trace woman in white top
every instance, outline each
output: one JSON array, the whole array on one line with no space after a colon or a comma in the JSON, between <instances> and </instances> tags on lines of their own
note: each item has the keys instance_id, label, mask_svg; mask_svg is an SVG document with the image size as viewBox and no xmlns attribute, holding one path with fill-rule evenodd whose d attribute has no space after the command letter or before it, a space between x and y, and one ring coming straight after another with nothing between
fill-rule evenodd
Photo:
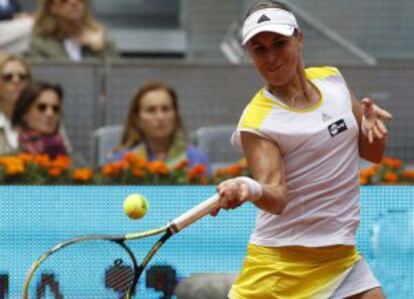
<instances>
[{"instance_id":1,"label":"woman in white top","mask_svg":"<svg viewBox=\"0 0 414 299\"><path fill-rule=\"evenodd\" d=\"M384 298L380 286L364 260L355 248L355 234L359 221L359 199L358 162L360 157L375 163L382 160L388 134L382 120L391 118L390 114L376 105L368 98L358 102L349 90L339 70L333 67L305 68L302 56L303 36L295 17L282 3L267 0L256 3L249 11L242 28L242 38L257 70L267 82L246 107L232 140L233 144L242 148L254 178L241 177L225 181L217 187L220 198L220 206L211 213L215 216L220 209L233 209L248 201L253 202L258 208L256 227L250 238L247 255L240 275L230 291L229 298L235 299L290 298Z\"/></svg>"},{"instance_id":2,"label":"woman in white top","mask_svg":"<svg viewBox=\"0 0 414 299\"><path fill-rule=\"evenodd\" d=\"M11 55L0 58L0 155L10 154L18 150L18 143L17 132L11 127L11 116L12 116L15 104L23 89L30 83L32 77L30 65L21 57Z\"/></svg>"}]
</instances>

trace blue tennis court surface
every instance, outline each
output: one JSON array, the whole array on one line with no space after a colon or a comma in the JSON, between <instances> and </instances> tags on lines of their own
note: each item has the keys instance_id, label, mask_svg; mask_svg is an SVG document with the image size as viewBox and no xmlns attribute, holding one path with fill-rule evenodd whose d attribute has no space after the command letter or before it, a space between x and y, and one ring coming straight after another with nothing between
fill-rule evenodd
<instances>
[{"instance_id":1,"label":"blue tennis court surface","mask_svg":"<svg viewBox=\"0 0 414 299\"><path fill-rule=\"evenodd\" d=\"M106 233L123 233L159 227L208 197L214 192L214 187L165 186L161 187L138 186L134 187L16 187L0 187L0 278L0 292L5 292L7 282L8 289L6 298L21 298L21 291L25 275L31 264L41 253L62 240L85 234ZM398 299L414 298L414 187L363 187L362 192L362 218L358 236L358 246L383 284L388 299ZM249 204L239 209L221 213L215 219L209 216L169 240L154 258L151 265L168 265L175 269L179 278L187 277L193 273L206 272L235 272L240 268L249 236L254 224L255 209ZM126 195L135 192L142 193L149 199L150 207L147 217L137 221L131 221L123 214L122 203ZM160 298L161 294L145 287L145 277L141 277L138 298ZM140 260L155 240L150 240L131 246ZM82 253L80 258L105 255L97 249ZM109 290L101 298L116 298L115 293ZM81 277L84 282L94 281L87 277Z\"/></svg>"}]
</instances>

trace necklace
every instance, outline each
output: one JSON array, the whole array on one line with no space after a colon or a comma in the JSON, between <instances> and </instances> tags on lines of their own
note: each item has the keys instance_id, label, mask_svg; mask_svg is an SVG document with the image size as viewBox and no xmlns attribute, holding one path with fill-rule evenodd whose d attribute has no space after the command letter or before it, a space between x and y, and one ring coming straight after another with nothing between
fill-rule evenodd
<instances>
[{"instance_id":1,"label":"necklace","mask_svg":"<svg viewBox=\"0 0 414 299\"><path fill-rule=\"evenodd\" d=\"M301 94L301 92L297 91L292 94L289 98L284 97L279 93L275 90L269 89L270 93L271 93L282 102L286 104L288 106L294 108L295 102L296 104L296 99L298 99Z\"/></svg>"},{"instance_id":2,"label":"necklace","mask_svg":"<svg viewBox=\"0 0 414 299\"><path fill-rule=\"evenodd\" d=\"M301 94L301 92L297 92L291 96L288 102L288 106L289 106L293 108L295 107L295 104L297 97L298 99Z\"/></svg>"}]
</instances>

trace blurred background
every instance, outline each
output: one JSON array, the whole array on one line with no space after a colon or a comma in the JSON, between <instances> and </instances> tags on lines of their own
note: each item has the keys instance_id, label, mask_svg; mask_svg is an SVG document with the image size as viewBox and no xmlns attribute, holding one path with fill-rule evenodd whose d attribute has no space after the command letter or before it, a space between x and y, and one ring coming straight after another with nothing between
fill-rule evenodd
<instances>
[{"instance_id":1,"label":"blurred background","mask_svg":"<svg viewBox=\"0 0 414 299\"><path fill-rule=\"evenodd\" d=\"M218 0L91 0L93 13L107 28L122 57L115 62L99 62L65 63L44 59L40 62L32 59L34 73L37 78L62 84L67 94L64 106L66 128L75 149L86 161L97 164L99 154L92 140L93 132L102 126L119 125L123 123L132 96L139 86L148 80L161 80L174 87L179 94L181 110L188 135L193 134L197 129L214 124L235 125L245 105L263 83L252 68L248 58L240 43L238 28L251 1L233 0L222 1ZM334 65L340 68L351 87L359 98L370 96L397 117L389 124L391 128L389 154L410 163L414 160L414 140L411 133L414 125L411 115L414 110L410 83L414 74L414 41L412 34L414 27L414 3L408 0L390 1L367 0L363 1L351 0L347 1L294 0L286 2L297 16L300 24L305 33L305 61L307 65ZM36 1L22 1L22 5L28 12L36 9Z\"/></svg>"},{"instance_id":2,"label":"blurred background","mask_svg":"<svg viewBox=\"0 0 414 299\"><path fill-rule=\"evenodd\" d=\"M13 40L0 49L6 54L23 55L30 63L35 79L61 85L64 91L63 112L65 133L70 141L72 157L78 165L98 169L105 164L107 153L119 143L131 100L141 86L152 80L165 82L177 92L186 136L207 155L213 171L239 162L242 157L229 143L230 136L245 106L264 83L251 64L241 44L239 30L247 8L255 1L243 0L90 0L91 12L104 28L117 50L117 56L86 59L80 61L28 55L33 39L30 22L19 46ZM290 0L285 2L295 14L305 35L305 61L308 66L330 65L338 67L358 98L369 97L395 116L388 126L390 132L387 155L394 158L385 162L385 170L374 169L375 175L368 171L361 184L396 183L405 176L414 182L414 171L404 173L401 165L414 167L414 105L412 88L414 76L414 0L387 1L383 0ZM90 233L97 227L108 225L116 232L136 230L137 226L128 222L124 215L112 212L121 206L119 199L140 187L88 187L72 188L60 187L18 188L2 186L0 206L5 215L0 223L0 298L18 296L24 275L31 261L50 245L75 234ZM413 188L407 186L387 187L364 187L362 194L362 224L357 243L384 285L388 298L399 299L414 298L414 237ZM180 280L204 272L220 272L225 276L206 276L203 281L217 286L218 279L222 284L221 296L225 293L239 268L248 236L255 211L249 207L213 226L200 226L200 231L190 231L190 237L198 241L189 245L187 237L160 256L162 263L145 274L156 278L140 286L145 298L175 298L166 282L157 290L154 282L171 274L174 287ZM149 219L159 226L161 217L172 218L214 191L214 187L152 187L142 189L152 197L155 212ZM19 9L34 18L44 0L21 0ZM71 212L62 218L60 214L63 205ZM218 259L210 256L211 249L217 250ZM0 172L2 182L20 183L12 180L4 181L4 173ZM57 212L51 217L49 211L49 205ZM3 29L0 38L7 37L7 29ZM0 31L2 25L13 16L0 21ZM196 299L222 297L200 296ZM54 185L63 182L56 179Z\"/></svg>"}]
</instances>

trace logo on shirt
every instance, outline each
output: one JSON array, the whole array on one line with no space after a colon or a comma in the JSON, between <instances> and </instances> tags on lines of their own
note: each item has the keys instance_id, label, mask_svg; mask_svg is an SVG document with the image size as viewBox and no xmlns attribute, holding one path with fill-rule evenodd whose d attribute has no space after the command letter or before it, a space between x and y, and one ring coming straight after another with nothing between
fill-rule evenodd
<instances>
[{"instance_id":1,"label":"logo on shirt","mask_svg":"<svg viewBox=\"0 0 414 299\"><path fill-rule=\"evenodd\" d=\"M259 24L263 22L270 21L270 18L268 17L264 14L258 19L257 24Z\"/></svg>"},{"instance_id":2,"label":"logo on shirt","mask_svg":"<svg viewBox=\"0 0 414 299\"><path fill-rule=\"evenodd\" d=\"M325 122L331 119L333 118L329 115L325 113L322 113L322 121Z\"/></svg>"},{"instance_id":3,"label":"logo on shirt","mask_svg":"<svg viewBox=\"0 0 414 299\"><path fill-rule=\"evenodd\" d=\"M328 126L328 130L331 136L332 137L333 137L347 130L348 129L344 120L342 118L334 123Z\"/></svg>"}]
</instances>

